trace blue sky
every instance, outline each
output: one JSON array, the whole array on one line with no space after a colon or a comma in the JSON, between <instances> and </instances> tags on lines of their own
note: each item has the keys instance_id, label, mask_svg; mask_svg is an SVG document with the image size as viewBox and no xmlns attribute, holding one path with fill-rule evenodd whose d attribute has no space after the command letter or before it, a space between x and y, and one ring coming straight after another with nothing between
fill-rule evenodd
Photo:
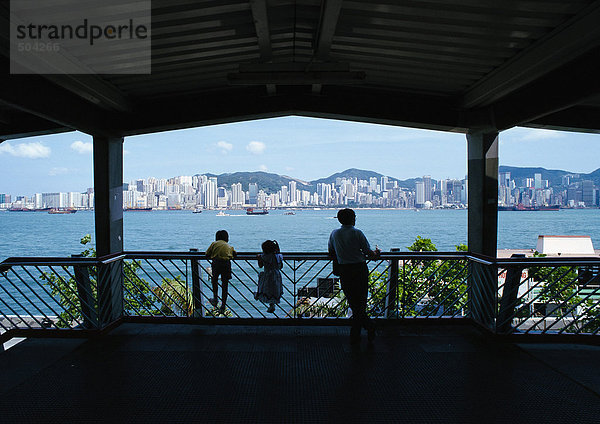
<instances>
[{"instance_id":1,"label":"blue sky","mask_svg":"<svg viewBox=\"0 0 600 424\"><path fill-rule=\"evenodd\" d=\"M263 170L306 180L321 178L351 167L371 170L400 179L429 175L435 178L464 178L466 171L466 140L464 134L459 134L362 123L301 117L284 117L152 134L125 138L124 181L152 176L160 178L201 173L216 173ZM0 192L15 195L30 195L36 192L81 191L93 185L92 137L78 132L6 141L0 144ZM519 128L514 128L500 134L500 165L533 166L587 173L600 167L600 135Z\"/></svg>"}]
</instances>

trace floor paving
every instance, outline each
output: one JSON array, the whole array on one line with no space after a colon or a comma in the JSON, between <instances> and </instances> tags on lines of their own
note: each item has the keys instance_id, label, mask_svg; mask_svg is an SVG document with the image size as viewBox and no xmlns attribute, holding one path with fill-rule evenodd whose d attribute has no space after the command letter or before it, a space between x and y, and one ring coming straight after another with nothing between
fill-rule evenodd
<instances>
[{"instance_id":1,"label":"floor paving","mask_svg":"<svg viewBox=\"0 0 600 424\"><path fill-rule=\"evenodd\" d=\"M106 335L92 340L56 339L28 339L0 354L0 423L58 423L77 422L162 423L172 422L247 423L305 423L316 422L365 423L519 423L598 423L600 419L600 347L574 344L515 344L491 339L475 327L462 325L419 326L413 325L380 329L373 344L368 343L364 334L361 345L350 346L347 327L327 326L262 326L143 324L123 324Z\"/></svg>"}]
</instances>

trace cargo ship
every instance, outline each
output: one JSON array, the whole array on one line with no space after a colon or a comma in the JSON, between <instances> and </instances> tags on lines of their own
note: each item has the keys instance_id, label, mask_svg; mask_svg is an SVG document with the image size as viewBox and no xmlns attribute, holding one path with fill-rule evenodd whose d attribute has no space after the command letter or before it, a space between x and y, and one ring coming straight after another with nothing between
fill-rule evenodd
<instances>
[{"instance_id":1,"label":"cargo ship","mask_svg":"<svg viewBox=\"0 0 600 424\"><path fill-rule=\"evenodd\" d=\"M268 213L267 209L260 209L256 210L253 208L249 208L247 209L246 210L246 214L249 215L264 215L268 214Z\"/></svg>"},{"instance_id":2,"label":"cargo ship","mask_svg":"<svg viewBox=\"0 0 600 424\"><path fill-rule=\"evenodd\" d=\"M557 205L553 206L525 206L520 204L515 206L498 206L498 211L556 211L560 210L560 206Z\"/></svg>"},{"instance_id":3,"label":"cargo ship","mask_svg":"<svg viewBox=\"0 0 600 424\"><path fill-rule=\"evenodd\" d=\"M70 214L75 213L78 211L75 209L51 209L47 212L50 214Z\"/></svg>"},{"instance_id":4,"label":"cargo ship","mask_svg":"<svg viewBox=\"0 0 600 424\"><path fill-rule=\"evenodd\" d=\"M125 208L124 211L152 211L152 207L136 207L134 208Z\"/></svg>"}]
</instances>

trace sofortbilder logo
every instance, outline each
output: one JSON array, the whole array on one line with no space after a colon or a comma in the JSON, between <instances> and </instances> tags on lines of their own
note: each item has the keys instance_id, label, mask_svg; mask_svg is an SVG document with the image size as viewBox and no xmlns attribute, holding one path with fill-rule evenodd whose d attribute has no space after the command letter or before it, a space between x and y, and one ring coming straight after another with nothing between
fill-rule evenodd
<instances>
[{"instance_id":1,"label":"sofortbilder logo","mask_svg":"<svg viewBox=\"0 0 600 424\"><path fill-rule=\"evenodd\" d=\"M151 7L150 0L123 2L114 0L11 0L11 73L62 74L149 74L151 69Z\"/></svg>"}]
</instances>

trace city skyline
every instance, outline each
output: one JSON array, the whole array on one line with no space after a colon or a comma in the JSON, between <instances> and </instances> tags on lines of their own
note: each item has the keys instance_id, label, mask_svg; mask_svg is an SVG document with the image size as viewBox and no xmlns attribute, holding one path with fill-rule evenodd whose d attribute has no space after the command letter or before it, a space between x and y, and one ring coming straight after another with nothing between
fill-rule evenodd
<instances>
[{"instance_id":1,"label":"city skyline","mask_svg":"<svg viewBox=\"0 0 600 424\"><path fill-rule=\"evenodd\" d=\"M401 180L429 173L434 179L463 178L467 172L465 135L382 125L301 117L286 117L252 121L129 137L124 141L124 181L144 175L154 175L158 178L194 174L200 168L207 173L218 174L243 170L252 171L262 170L309 181L347 168L376 169L381 173ZM81 133L74 132L6 141L0 144L0 192L16 195L64 190L76 191L93 185L92 137ZM586 173L598 168L600 153L599 135L519 128L500 133L500 165L535 166Z\"/></svg>"},{"instance_id":2,"label":"city skyline","mask_svg":"<svg viewBox=\"0 0 600 424\"><path fill-rule=\"evenodd\" d=\"M300 181L277 175L260 172L217 176L202 174L161 178L150 177L125 182L122 189L122 209L212 209L257 207L261 208L339 206L394 208L464 208L468 206L468 179L432 179L430 175L403 181L371 171L348 169L342 172L306 184ZM498 206L503 207L533 208L548 207L595 207L600 205L600 190L598 180L600 169L591 174L573 174L562 171L531 168L501 167L498 178ZM94 207L94 188L89 188L84 192L64 192L36 193L32 196L17 196L13 198L5 193L0 193L0 208L14 210L77 209L90 209Z\"/></svg>"}]
</instances>

